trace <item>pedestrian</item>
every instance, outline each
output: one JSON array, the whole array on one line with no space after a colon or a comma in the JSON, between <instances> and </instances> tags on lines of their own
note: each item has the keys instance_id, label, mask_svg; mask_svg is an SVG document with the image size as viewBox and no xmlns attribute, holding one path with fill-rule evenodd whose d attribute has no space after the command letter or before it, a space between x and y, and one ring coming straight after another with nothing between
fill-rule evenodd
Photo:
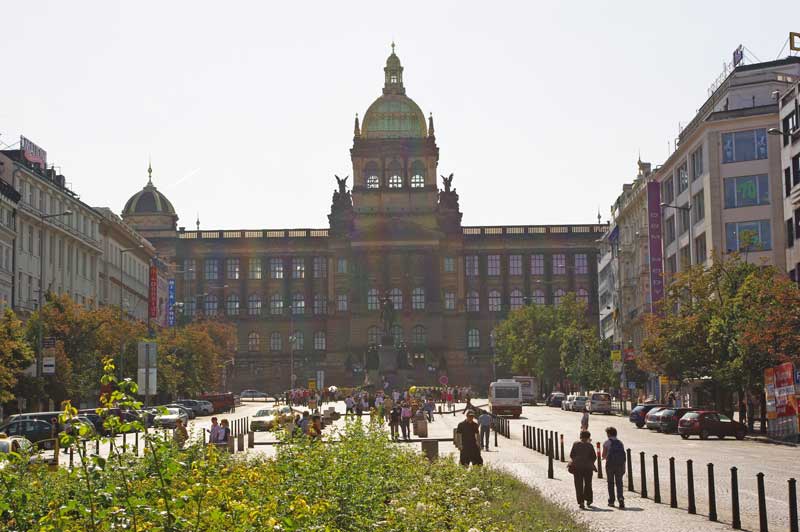
<instances>
[{"instance_id":1,"label":"pedestrian","mask_svg":"<svg viewBox=\"0 0 800 532\"><path fill-rule=\"evenodd\" d=\"M479 429L478 425L475 421L475 413L471 410L467 412L465 420L458 424L456 431L461 436L460 459L460 464L465 467L471 464L475 466L481 466L483 462L481 455L479 436Z\"/></svg>"},{"instance_id":2,"label":"pedestrian","mask_svg":"<svg viewBox=\"0 0 800 532\"><path fill-rule=\"evenodd\" d=\"M432 398L428 398L423 406L423 409L427 416L429 422L434 422L434 417L435 405Z\"/></svg>"},{"instance_id":3,"label":"pedestrian","mask_svg":"<svg viewBox=\"0 0 800 532\"><path fill-rule=\"evenodd\" d=\"M186 428L183 424L182 419L177 419L175 428L173 430L173 440L178 447L182 449L185 443L188 439L188 433Z\"/></svg>"},{"instance_id":4,"label":"pedestrian","mask_svg":"<svg viewBox=\"0 0 800 532\"><path fill-rule=\"evenodd\" d=\"M300 429L303 435L309 434L308 433L311 420L309 416L309 412L307 410L303 412L302 417L300 421Z\"/></svg>"},{"instance_id":5,"label":"pedestrian","mask_svg":"<svg viewBox=\"0 0 800 532\"><path fill-rule=\"evenodd\" d=\"M353 414L354 404L352 397L348 395L345 400L346 410L345 415L352 414Z\"/></svg>"},{"instance_id":6,"label":"pedestrian","mask_svg":"<svg viewBox=\"0 0 800 532\"><path fill-rule=\"evenodd\" d=\"M404 440L410 440L410 423L412 416L412 410L408 402L404 402L401 411L401 428Z\"/></svg>"},{"instance_id":7,"label":"pedestrian","mask_svg":"<svg viewBox=\"0 0 800 532\"><path fill-rule=\"evenodd\" d=\"M211 418L211 427L209 431L209 443L217 443L219 439L219 433L221 429L220 425L218 423L218 418L215 416Z\"/></svg>"},{"instance_id":8,"label":"pedestrian","mask_svg":"<svg viewBox=\"0 0 800 532\"><path fill-rule=\"evenodd\" d=\"M228 443L230 436L230 432L229 423L227 419L222 419L220 423L220 428L218 434L218 439L215 443Z\"/></svg>"},{"instance_id":9,"label":"pedestrian","mask_svg":"<svg viewBox=\"0 0 800 532\"><path fill-rule=\"evenodd\" d=\"M739 422L746 425L747 411L747 405L746 401L744 397L742 397L739 403Z\"/></svg>"},{"instance_id":10,"label":"pedestrian","mask_svg":"<svg viewBox=\"0 0 800 532\"><path fill-rule=\"evenodd\" d=\"M394 404L390 412L389 417L389 421L391 436L392 440L396 441L399 436L399 428L401 421L401 408L398 404Z\"/></svg>"},{"instance_id":11,"label":"pedestrian","mask_svg":"<svg viewBox=\"0 0 800 532\"><path fill-rule=\"evenodd\" d=\"M385 415L388 421L390 414L395 405L393 400L390 396L385 398L383 406L383 410Z\"/></svg>"},{"instance_id":12,"label":"pedestrian","mask_svg":"<svg viewBox=\"0 0 800 532\"><path fill-rule=\"evenodd\" d=\"M586 506L591 506L593 502L592 482L594 470L596 471L595 463L596 457L595 451L591 443L591 435L589 431L581 431L579 441L574 442L570 452L570 461L568 465L568 471L573 474L576 498L580 508L584 510Z\"/></svg>"},{"instance_id":13,"label":"pedestrian","mask_svg":"<svg viewBox=\"0 0 800 532\"><path fill-rule=\"evenodd\" d=\"M581 431L587 431L588 429L589 423L589 419L590 415L588 411L584 405L583 415L582 413L581 422Z\"/></svg>"},{"instance_id":14,"label":"pedestrian","mask_svg":"<svg viewBox=\"0 0 800 532\"><path fill-rule=\"evenodd\" d=\"M480 430L480 441L482 446L484 450L489 451L490 430L493 420L492 415L488 411L484 411L478 418L478 422Z\"/></svg>"},{"instance_id":15,"label":"pedestrian","mask_svg":"<svg viewBox=\"0 0 800 532\"><path fill-rule=\"evenodd\" d=\"M474 408L469 397L467 397L466 400L465 408L464 409L464 413L474 410Z\"/></svg>"},{"instance_id":16,"label":"pedestrian","mask_svg":"<svg viewBox=\"0 0 800 532\"><path fill-rule=\"evenodd\" d=\"M320 415L317 414L312 417L310 425L308 431L309 436L313 439L321 439L322 431L321 419Z\"/></svg>"},{"instance_id":17,"label":"pedestrian","mask_svg":"<svg viewBox=\"0 0 800 532\"><path fill-rule=\"evenodd\" d=\"M615 495L614 489L616 488L616 498L620 509L624 509L623 482L623 475L625 474L626 458L626 452L623 444L617 437L617 428L610 426L605 429L607 439L603 444L602 453L602 457L605 461L605 468L608 487L608 505L614 507Z\"/></svg>"}]
</instances>

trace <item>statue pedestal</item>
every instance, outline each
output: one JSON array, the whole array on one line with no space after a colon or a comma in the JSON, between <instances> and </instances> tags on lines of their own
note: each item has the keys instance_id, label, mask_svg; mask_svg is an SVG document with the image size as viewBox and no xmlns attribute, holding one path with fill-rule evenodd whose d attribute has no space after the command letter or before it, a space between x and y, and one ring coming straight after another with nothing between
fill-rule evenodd
<instances>
[{"instance_id":1,"label":"statue pedestal","mask_svg":"<svg viewBox=\"0 0 800 532\"><path fill-rule=\"evenodd\" d=\"M397 371L397 351L395 347L390 345L386 346L381 345L378 349L379 367L379 373L384 374Z\"/></svg>"}]
</instances>

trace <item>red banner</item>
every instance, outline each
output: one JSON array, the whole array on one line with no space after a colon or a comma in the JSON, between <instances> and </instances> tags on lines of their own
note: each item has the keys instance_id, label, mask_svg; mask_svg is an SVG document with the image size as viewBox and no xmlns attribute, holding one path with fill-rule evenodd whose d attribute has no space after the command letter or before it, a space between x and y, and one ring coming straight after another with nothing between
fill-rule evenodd
<instances>
[{"instance_id":1,"label":"red banner","mask_svg":"<svg viewBox=\"0 0 800 532\"><path fill-rule=\"evenodd\" d=\"M156 265L150 265L148 305L149 307L149 317L153 319L158 317L158 273Z\"/></svg>"}]
</instances>

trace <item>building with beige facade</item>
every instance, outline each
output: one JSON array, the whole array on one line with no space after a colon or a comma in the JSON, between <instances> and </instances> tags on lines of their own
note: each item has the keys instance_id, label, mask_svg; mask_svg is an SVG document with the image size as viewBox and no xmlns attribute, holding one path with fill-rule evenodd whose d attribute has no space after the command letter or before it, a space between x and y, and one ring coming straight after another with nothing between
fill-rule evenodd
<instances>
[{"instance_id":1,"label":"building with beige facade","mask_svg":"<svg viewBox=\"0 0 800 532\"><path fill-rule=\"evenodd\" d=\"M16 211L20 196L19 192L15 190L13 186L4 179L6 172L5 162L0 161L0 313L11 306L13 300L14 278L14 253L16 234Z\"/></svg>"},{"instance_id":2,"label":"building with beige facade","mask_svg":"<svg viewBox=\"0 0 800 532\"><path fill-rule=\"evenodd\" d=\"M800 245L797 241L800 237L800 81L790 87L780 95L780 128L771 132L779 134L781 147L781 165L783 177L783 208L786 231L786 249L785 253L786 269L793 280L800 283Z\"/></svg>"}]
</instances>

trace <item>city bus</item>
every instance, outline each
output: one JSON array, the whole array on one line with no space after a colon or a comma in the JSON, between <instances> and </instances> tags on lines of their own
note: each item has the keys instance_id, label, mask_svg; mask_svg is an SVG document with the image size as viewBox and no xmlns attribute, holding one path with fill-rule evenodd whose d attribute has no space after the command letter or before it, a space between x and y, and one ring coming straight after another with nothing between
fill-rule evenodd
<instances>
[{"instance_id":1,"label":"city bus","mask_svg":"<svg viewBox=\"0 0 800 532\"><path fill-rule=\"evenodd\" d=\"M489 400L490 412L494 415L509 415L515 418L519 418L522 412L522 387L520 383L513 379L500 379L489 384Z\"/></svg>"}]
</instances>

